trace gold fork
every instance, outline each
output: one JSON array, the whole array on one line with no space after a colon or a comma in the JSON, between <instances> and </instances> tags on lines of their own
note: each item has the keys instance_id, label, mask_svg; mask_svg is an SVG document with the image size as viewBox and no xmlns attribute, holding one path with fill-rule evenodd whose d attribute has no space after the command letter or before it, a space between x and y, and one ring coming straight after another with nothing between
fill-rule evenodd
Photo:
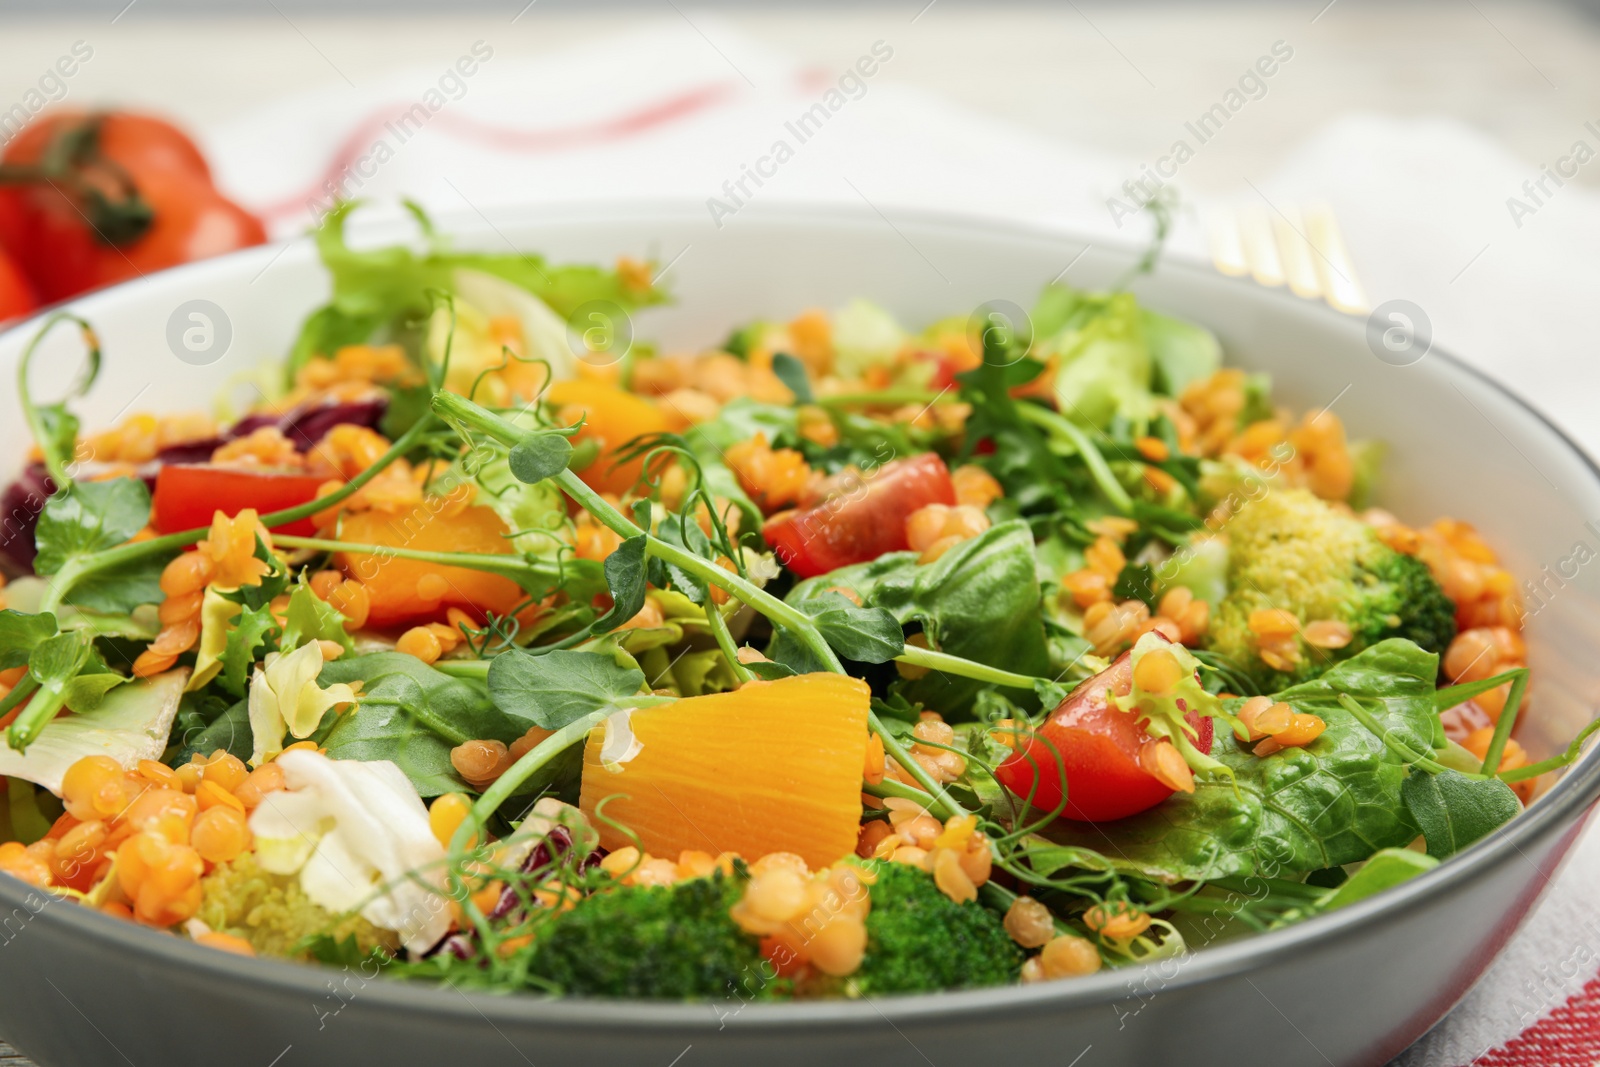
<instances>
[{"instance_id":1,"label":"gold fork","mask_svg":"<svg viewBox=\"0 0 1600 1067\"><path fill-rule=\"evenodd\" d=\"M1333 210L1326 203L1314 202L1302 209L1292 204L1269 208L1216 208L1207 213L1207 234L1214 266L1229 276L1249 276L1266 287L1286 286L1299 297L1324 300L1338 311L1362 315L1370 310Z\"/></svg>"}]
</instances>

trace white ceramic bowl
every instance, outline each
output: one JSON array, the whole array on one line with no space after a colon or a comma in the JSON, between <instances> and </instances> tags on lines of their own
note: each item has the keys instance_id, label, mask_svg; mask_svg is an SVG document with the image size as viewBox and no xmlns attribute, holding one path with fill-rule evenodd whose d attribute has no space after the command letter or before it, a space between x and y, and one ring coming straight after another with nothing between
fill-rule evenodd
<instances>
[{"instance_id":1,"label":"white ceramic bowl","mask_svg":"<svg viewBox=\"0 0 1600 1067\"><path fill-rule=\"evenodd\" d=\"M1154 1063L1168 1055L1185 1063L1378 1064L1438 1019L1478 976L1531 905L1600 789L1600 773L1589 758L1515 822L1425 876L1372 900L1286 930L1205 950L1181 963L1109 972L1071 983L850 1003L779 1005L640 1005L481 996L228 956L68 906L37 907L37 896L0 877L0 906L24 917L0 950L0 1032L44 1064L200 1063L245 1053L265 1063L289 1045L296 1063L433 1062L520 1052L529 1063L667 1063L692 1044L693 1063L865 1061L880 1063L1068 1062L1092 1044L1092 1063ZM1414 523L1446 514L1472 521L1518 577L1541 577L1547 588L1528 628L1535 703L1521 739L1539 756L1556 750L1589 719L1600 680L1600 566L1573 564L1579 542L1600 553L1600 478L1574 446L1516 398L1437 351L1404 368L1375 358L1360 320L1190 264L1169 262L1133 287L1150 307L1207 324L1220 336L1230 363L1272 374L1278 400L1298 410L1333 404L1353 436L1383 438L1391 447L1379 502ZM1028 307L1043 283L1062 273L1077 287L1106 286L1136 253L994 222L849 210L751 205L718 229L699 205L610 204L516 210L441 222L464 247L538 251L558 262L656 254L677 303L637 315L636 332L671 349L716 345L734 323L870 296L914 326L1001 298ZM225 391L250 401L249 374L285 353L303 315L327 297L328 285L308 241L182 267L71 302L100 332L106 365L94 394L76 406L91 430L133 411L204 407ZM208 300L223 310L233 335L227 353L204 367L178 360L167 342L169 320L190 300ZM67 386L80 358L72 331L63 329L45 345L34 395L49 396ZM0 421L0 471L14 471L30 442L9 388ZM0 382L8 382L35 321L0 335Z\"/></svg>"}]
</instances>

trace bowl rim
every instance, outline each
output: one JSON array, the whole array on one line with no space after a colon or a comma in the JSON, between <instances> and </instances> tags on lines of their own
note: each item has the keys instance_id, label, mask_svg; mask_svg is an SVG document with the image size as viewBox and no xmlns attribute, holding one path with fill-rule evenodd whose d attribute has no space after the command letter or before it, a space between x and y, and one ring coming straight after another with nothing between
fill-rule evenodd
<instances>
[{"instance_id":1,"label":"bowl rim","mask_svg":"<svg viewBox=\"0 0 1600 1067\"><path fill-rule=\"evenodd\" d=\"M825 1025L853 1029L889 1024L946 1021L957 1015L1066 1010L1126 1000L1134 989L1178 990L1273 964L1336 940L1356 926L1403 921L1460 885L1518 857L1528 862L1524 846L1578 825L1600 796L1600 758L1593 747L1521 815L1428 872L1366 900L1283 928L1200 949L1178 960L1178 974L1162 974L1163 961L1106 970L1072 981L842 1000L767 1003L739 1001L735 1009L719 1014L717 1001L669 1002L492 994L456 988L452 999L434 982L392 980L367 983L360 996L376 1010L395 1009L414 1015L571 1029L603 1025L619 1031L692 1036L726 1028L767 1033ZM42 891L8 876L0 878L0 905L26 910L79 936L184 967L202 977L304 996L314 1002L327 997L327 967L224 953L84 907L36 906ZM492 232L545 219L565 228L584 221L642 219L704 222L703 205L681 199L587 199L494 206L495 222L478 212L438 212L434 224L442 234ZM154 282L262 265L263 274L291 249L311 249L310 236L301 236L153 273L51 305L0 331L0 346L68 306L87 318L101 302ZM988 234L1030 242L1074 242L1133 259L1141 251L1133 244L1066 228L968 212L896 208L896 222L919 229ZM1435 344L1427 352L1445 365L1447 374L1464 375L1510 401L1552 434L1600 486L1600 466L1568 433L1506 384ZM763 223L881 225L884 219L864 207L830 202L776 201L747 204L746 217ZM1222 275L1199 257L1168 251L1156 269L1255 292L1258 298L1293 301L1337 330L1352 328L1353 318L1326 305ZM401 218L385 218L350 227L362 243L413 231ZM1547 887L1554 873L1536 868Z\"/></svg>"}]
</instances>

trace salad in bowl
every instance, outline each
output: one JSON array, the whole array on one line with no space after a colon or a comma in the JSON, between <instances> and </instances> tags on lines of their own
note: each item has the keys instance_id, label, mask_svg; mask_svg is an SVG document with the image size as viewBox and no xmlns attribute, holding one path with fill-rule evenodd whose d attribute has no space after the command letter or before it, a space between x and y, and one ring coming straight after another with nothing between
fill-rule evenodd
<instances>
[{"instance_id":1,"label":"salad in bowl","mask_svg":"<svg viewBox=\"0 0 1600 1067\"><path fill-rule=\"evenodd\" d=\"M1519 815L1544 778L1577 759L1588 728L1562 753L1535 761L1517 742L1517 721L1531 700L1518 582L1465 517L1395 515L1369 506L1382 470L1382 442L1350 438L1333 408L1296 412L1274 405L1270 381L1229 366L1207 329L1142 306L1129 291L1044 286L1031 313L996 305L906 324L866 298L781 321L732 322L700 352L668 353L630 338L629 312L670 299L644 260L599 267L428 246L352 250L342 207L316 235L334 291L245 406L130 416L97 428L31 393L25 355L18 392L36 447L6 495L0 770L7 779L0 870L55 897L228 952L374 970L467 988L626 999L788 1001L1063 981L1302 921L1406 882ZM62 312L40 331L81 330L90 389L101 359L92 324Z\"/></svg>"}]
</instances>

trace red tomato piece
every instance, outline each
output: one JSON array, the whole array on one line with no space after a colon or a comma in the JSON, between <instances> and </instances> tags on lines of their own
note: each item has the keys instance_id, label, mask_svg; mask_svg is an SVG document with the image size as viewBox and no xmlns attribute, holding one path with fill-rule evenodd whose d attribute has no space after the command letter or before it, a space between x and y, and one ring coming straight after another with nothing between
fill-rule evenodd
<instances>
[{"instance_id":1,"label":"red tomato piece","mask_svg":"<svg viewBox=\"0 0 1600 1067\"><path fill-rule=\"evenodd\" d=\"M289 472L247 470L203 464L165 464L158 471L153 504L156 531L164 534L209 526L218 509L230 517L245 509L254 508L261 515L306 503L316 498L318 489L327 479L321 477ZM298 536L315 536L316 529L309 517L273 530Z\"/></svg>"},{"instance_id":2,"label":"red tomato piece","mask_svg":"<svg viewBox=\"0 0 1600 1067\"><path fill-rule=\"evenodd\" d=\"M874 560L885 553L909 549L905 528L906 518L921 507L936 503L955 505L956 497L950 474L943 460L937 454L926 453L886 463L871 474L833 479L833 486L815 503L803 508L782 512L768 519L762 531L778 560L801 578L815 577L846 565Z\"/></svg>"},{"instance_id":3,"label":"red tomato piece","mask_svg":"<svg viewBox=\"0 0 1600 1067\"><path fill-rule=\"evenodd\" d=\"M31 284L10 256L0 249L0 324L23 316L38 308L38 300Z\"/></svg>"},{"instance_id":4,"label":"red tomato piece","mask_svg":"<svg viewBox=\"0 0 1600 1067\"><path fill-rule=\"evenodd\" d=\"M1062 817L1083 822L1105 822L1137 814L1165 801L1174 791L1144 770L1139 761L1140 750L1151 739L1136 716L1108 704L1107 691L1131 685L1131 655L1125 652L1109 668L1080 685L1056 708L1032 738L1026 751L1012 754L997 769L997 777L1008 790L1025 799L1034 786L1033 807L1053 811L1061 802L1061 771L1064 767L1068 799ZM1213 719L1190 712L1185 719L1199 734L1193 743L1200 752L1209 754L1213 740Z\"/></svg>"},{"instance_id":5,"label":"red tomato piece","mask_svg":"<svg viewBox=\"0 0 1600 1067\"><path fill-rule=\"evenodd\" d=\"M99 117L94 159L73 167L70 179L26 180L0 187L0 240L17 260L43 299L50 302L166 268L265 242L263 223L214 189L203 156L178 129L158 119L119 112ZM130 239L99 234L87 220L84 189L91 187L115 203L127 199L129 183L153 215L147 230ZM6 148L3 162L21 166L41 164L59 139L84 128L90 117L74 111L51 114L28 126Z\"/></svg>"}]
</instances>

